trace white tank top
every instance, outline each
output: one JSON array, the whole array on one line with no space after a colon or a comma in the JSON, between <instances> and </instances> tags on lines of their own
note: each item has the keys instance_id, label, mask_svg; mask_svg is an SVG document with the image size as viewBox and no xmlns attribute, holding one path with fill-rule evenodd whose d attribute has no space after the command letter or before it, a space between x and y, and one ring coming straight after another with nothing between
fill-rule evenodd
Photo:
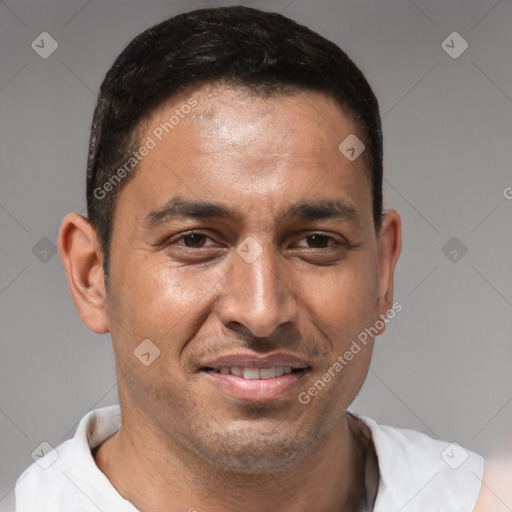
<instances>
[{"instance_id":1,"label":"white tank top","mask_svg":"<svg viewBox=\"0 0 512 512\"><path fill-rule=\"evenodd\" d=\"M472 512L480 490L484 462L482 457L457 445L434 440L419 432L379 425L370 418L358 416L371 430L379 463L380 481L374 512ZM97 512L101 510L112 512L137 512L134 506L119 494L95 464L91 451L119 429L121 418L119 406L111 406L89 412L81 421L74 437L47 453L23 472L16 484L16 512Z\"/></svg>"},{"instance_id":2,"label":"white tank top","mask_svg":"<svg viewBox=\"0 0 512 512\"><path fill-rule=\"evenodd\" d=\"M413 430L395 428L377 424L373 419L363 416L357 416L370 428L379 462L380 482L374 512L472 512L479 494L483 477L484 461L483 457L456 444L435 440L424 434Z\"/></svg>"}]
</instances>

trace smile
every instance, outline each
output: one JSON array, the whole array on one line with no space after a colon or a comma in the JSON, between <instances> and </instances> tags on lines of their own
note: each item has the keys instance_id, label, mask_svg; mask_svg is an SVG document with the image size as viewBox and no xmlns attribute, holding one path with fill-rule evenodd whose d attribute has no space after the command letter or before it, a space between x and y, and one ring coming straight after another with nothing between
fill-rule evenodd
<instances>
[{"instance_id":1,"label":"smile","mask_svg":"<svg viewBox=\"0 0 512 512\"><path fill-rule=\"evenodd\" d=\"M282 366L266 368L245 367L237 366L233 366L231 367L222 367L218 369L209 369L212 371L227 375L231 374L246 379L254 380L259 379L267 380L282 376L283 375L292 373L294 369L289 366L284 367ZM299 368L294 370L299 372Z\"/></svg>"},{"instance_id":2,"label":"smile","mask_svg":"<svg viewBox=\"0 0 512 512\"><path fill-rule=\"evenodd\" d=\"M285 397L298 387L301 381L309 372L309 368L293 368L289 366L281 366L266 368L231 366L233 367L203 368L201 372L218 391L233 398L247 402L257 402L274 401Z\"/></svg>"}]
</instances>

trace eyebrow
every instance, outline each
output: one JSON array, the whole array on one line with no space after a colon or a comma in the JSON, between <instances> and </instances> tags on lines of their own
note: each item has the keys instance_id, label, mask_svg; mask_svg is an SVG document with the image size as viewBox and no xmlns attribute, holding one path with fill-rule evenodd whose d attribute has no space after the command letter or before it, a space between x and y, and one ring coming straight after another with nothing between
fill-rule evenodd
<instances>
[{"instance_id":1,"label":"eyebrow","mask_svg":"<svg viewBox=\"0 0 512 512\"><path fill-rule=\"evenodd\" d=\"M144 219L144 224L149 228L171 220L188 219L220 219L234 221L240 220L241 215L234 210L221 203L185 199L179 196L174 196L161 207L150 212ZM316 201L304 201L291 205L282 216L283 221L296 219L312 221L326 219L338 219L350 222L359 220L359 215L355 207L341 200L320 200Z\"/></svg>"}]
</instances>

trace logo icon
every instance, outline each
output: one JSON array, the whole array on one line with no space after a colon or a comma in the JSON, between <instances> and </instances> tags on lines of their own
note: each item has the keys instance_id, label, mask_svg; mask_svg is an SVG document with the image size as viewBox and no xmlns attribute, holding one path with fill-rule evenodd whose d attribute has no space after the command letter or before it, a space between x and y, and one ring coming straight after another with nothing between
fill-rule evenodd
<instances>
[{"instance_id":1,"label":"logo icon","mask_svg":"<svg viewBox=\"0 0 512 512\"><path fill-rule=\"evenodd\" d=\"M351 134L342 141L338 147L339 151L351 162L356 160L365 150L365 145L355 134Z\"/></svg>"},{"instance_id":2,"label":"logo icon","mask_svg":"<svg viewBox=\"0 0 512 512\"><path fill-rule=\"evenodd\" d=\"M442 248L442 252L451 262L456 263L462 259L468 252L468 248L460 239L456 237L452 237Z\"/></svg>"},{"instance_id":3,"label":"logo icon","mask_svg":"<svg viewBox=\"0 0 512 512\"><path fill-rule=\"evenodd\" d=\"M263 250L260 244L252 237L247 237L237 246L236 251L247 263L251 263L254 261L262 254Z\"/></svg>"},{"instance_id":4,"label":"logo icon","mask_svg":"<svg viewBox=\"0 0 512 512\"><path fill-rule=\"evenodd\" d=\"M46 237L42 237L32 248L32 252L41 262L46 263L55 256L57 252L57 248L55 244L51 240Z\"/></svg>"},{"instance_id":5,"label":"logo icon","mask_svg":"<svg viewBox=\"0 0 512 512\"><path fill-rule=\"evenodd\" d=\"M31 46L32 48L41 58L46 59L52 55L54 51L58 48L58 44L56 40L47 32L42 32L32 41Z\"/></svg>"},{"instance_id":6,"label":"logo icon","mask_svg":"<svg viewBox=\"0 0 512 512\"><path fill-rule=\"evenodd\" d=\"M457 59L467 50L468 46L468 42L457 32L452 32L441 44L441 46L446 53L453 59Z\"/></svg>"},{"instance_id":7,"label":"logo icon","mask_svg":"<svg viewBox=\"0 0 512 512\"><path fill-rule=\"evenodd\" d=\"M145 339L138 345L134 351L135 356L146 366L149 366L160 356L161 352L159 348L149 339Z\"/></svg>"},{"instance_id":8,"label":"logo icon","mask_svg":"<svg viewBox=\"0 0 512 512\"><path fill-rule=\"evenodd\" d=\"M43 469L47 469L55 462L58 457L58 452L47 441L43 441L35 448L31 454L32 459Z\"/></svg>"},{"instance_id":9,"label":"logo icon","mask_svg":"<svg viewBox=\"0 0 512 512\"><path fill-rule=\"evenodd\" d=\"M468 451L466 450L456 442L451 442L441 453L441 458L453 469L457 469L468 459L469 455Z\"/></svg>"}]
</instances>

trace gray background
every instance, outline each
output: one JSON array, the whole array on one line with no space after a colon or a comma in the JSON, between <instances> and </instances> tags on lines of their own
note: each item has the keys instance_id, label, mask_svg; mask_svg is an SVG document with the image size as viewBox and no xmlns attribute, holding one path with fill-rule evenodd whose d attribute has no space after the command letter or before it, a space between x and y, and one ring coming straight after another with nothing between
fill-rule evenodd
<instances>
[{"instance_id":1,"label":"gray background","mask_svg":"<svg viewBox=\"0 0 512 512\"><path fill-rule=\"evenodd\" d=\"M341 46L362 67L379 99L383 116L385 147L385 205L399 210L403 218L404 246L396 277L396 298L404 307L377 342L369 377L352 410L387 424L416 429L443 440L454 441L490 457L512 453L511 327L512 323L512 200L504 196L512 185L512 5L510 1L382 0L322 1L241 2L251 6L278 11L305 23ZM85 211L85 167L90 124L98 87L115 57L136 34L175 13L193 8L234 3L217 1L39 1L8 0L0 3L0 257L0 510L7 510L16 477L32 462L31 453L43 440L55 446L71 436L80 418L91 409L118 402L110 337L93 335L83 326L73 305L58 255L42 254L50 239L55 244L61 219L68 211ZM42 59L30 46L42 31L48 31L60 46L48 59ZM456 60L449 56L440 44L455 30L470 44ZM451 237L458 237L457 262L450 261L448 250L441 250ZM461 259L461 243L469 250Z\"/></svg>"}]
</instances>

